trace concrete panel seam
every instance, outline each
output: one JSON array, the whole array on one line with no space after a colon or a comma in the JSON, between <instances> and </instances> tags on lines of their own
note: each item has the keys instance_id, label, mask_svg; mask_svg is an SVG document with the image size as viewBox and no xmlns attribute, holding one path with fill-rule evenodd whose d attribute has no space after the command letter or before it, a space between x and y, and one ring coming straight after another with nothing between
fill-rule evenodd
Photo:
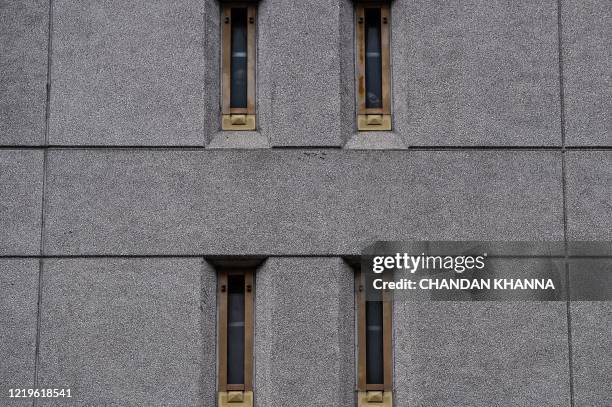
<instances>
[{"instance_id":1,"label":"concrete panel seam","mask_svg":"<svg viewBox=\"0 0 612 407\"><path fill-rule=\"evenodd\" d=\"M557 11L558 51L559 83L560 111L561 149L562 195L563 223L563 232L565 244L565 254L566 258L565 265L565 282L568 289L566 303L568 353L568 364L570 405L574 407L574 388L573 365L572 332L571 315L570 294L569 267L567 261L568 252L567 247L568 238L567 229L567 196L566 173L566 135L564 82L563 49L562 3L562 0L557 0Z\"/></svg>"},{"instance_id":2,"label":"concrete panel seam","mask_svg":"<svg viewBox=\"0 0 612 407\"><path fill-rule=\"evenodd\" d=\"M0 150L50 150L54 151L67 150L121 150L144 151L202 151L212 149L202 146L192 145L170 146L149 146L123 145L119 146L87 145L59 145L50 144L43 146L4 145L0 146ZM390 148L378 149L385 151L456 151L460 150L473 151L491 150L508 151L520 150L527 151L562 151L564 147L558 146L476 146L461 146L457 145L453 146L429 145L431 146L411 146L404 148ZM266 149L274 150L349 150L353 149L360 150L356 148L332 146L310 146L306 147L294 146L272 146ZM589 146L565 146L565 151L612 151L612 146L600 146L593 145ZM232 148L235 150L245 150L249 148ZM372 150L370 149L360 149L363 150Z\"/></svg>"},{"instance_id":3,"label":"concrete panel seam","mask_svg":"<svg viewBox=\"0 0 612 407\"><path fill-rule=\"evenodd\" d=\"M47 56L47 74L45 110L44 139L44 144L46 147L48 143L51 91L51 75L52 53L53 17L53 10L54 0L49 0L48 23ZM34 372L34 376L33 380L34 388L38 388L38 376L40 364L41 309L42 305L44 260L42 256L39 260L39 266L36 326ZM45 199L47 171L48 149L43 149L43 157L41 206L40 223L41 221L40 240L40 255L44 256L45 238ZM37 398L33 398L32 403L33 407L37 407Z\"/></svg>"}]
</instances>

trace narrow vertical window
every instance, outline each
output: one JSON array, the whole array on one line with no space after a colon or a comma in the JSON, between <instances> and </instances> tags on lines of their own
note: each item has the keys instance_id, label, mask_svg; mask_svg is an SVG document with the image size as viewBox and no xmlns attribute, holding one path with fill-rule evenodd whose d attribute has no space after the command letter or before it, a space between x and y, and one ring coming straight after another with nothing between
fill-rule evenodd
<instances>
[{"instance_id":1,"label":"narrow vertical window","mask_svg":"<svg viewBox=\"0 0 612 407\"><path fill-rule=\"evenodd\" d=\"M382 64L381 21L381 12L380 8L364 8L365 62L365 83L366 109L377 108L379 109L383 107L382 98Z\"/></svg>"},{"instance_id":2,"label":"narrow vertical window","mask_svg":"<svg viewBox=\"0 0 612 407\"><path fill-rule=\"evenodd\" d=\"M356 51L358 73L357 84L358 124L358 130L391 130L390 73L390 28L389 6L385 4L367 3L357 5L356 12L357 53Z\"/></svg>"},{"instance_id":3,"label":"narrow vertical window","mask_svg":"<svg viewBox=\"0 0 612 407\"><path fill-rule=\"evenodd\" d=\"M255 130L256 126L255 105L255 40L256 6L251 4L230 3L223 6L222 13L222 130Z\"/></svg>"},{"instance_id":4,"label":"narrow vertical window","mask_svg":"<svg viewBox=\"0 0 612 407\"><path fill-rule=\"evenodd\" d=\"M240 407L253 407L252 378L253 326L253 271L233 270L219 272L218 278L219 326L218 332L219 368L218 382L219 386L219 407L229 406Z\"/></svg>"},{"instance_id":5,"label":"narrow vertical window","mask_svg":"<svg viewBox=\"0 0 612 407\"><path fill-rule=\"evenodd\" d=\"M370 289L366 295L366 284L371 284L371 279L367 278L366 273L358 272L356 277L358 313L358 392L358 407L391 407L392 403L392 334L391 323L392 319L391 302L386 291Z\"/></svg>"},{"instance_id":6,"label":"narrow vertical window","mask_svg":"<svg viewBox=\"0 0 612 407\"><path fill-rule=\"evenodd\" d=\"M247 72L248 68L247 43L247 9L243 8L234 8L230 10L230 67L230 108L243 109L247 109Z\"/></svg>"}]
</instances>

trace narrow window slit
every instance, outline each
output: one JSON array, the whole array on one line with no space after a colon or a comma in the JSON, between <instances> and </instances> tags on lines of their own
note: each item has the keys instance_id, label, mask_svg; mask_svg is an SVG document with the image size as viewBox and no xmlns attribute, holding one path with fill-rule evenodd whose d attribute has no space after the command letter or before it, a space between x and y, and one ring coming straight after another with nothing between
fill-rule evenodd
<instances>
[{"instance_id":1,"label":"narrow window slit","mask_svg":"<svg viewBox=\"0 0 612 407\"><path fill-rule=\"evenodd\" d=\"M248 78L247 71L248 67L247 40L247 8L231 8L231 73L230 96L230 108L247 108L247 84Z\"/></svg>"},{"instance_id":2,"label":"narrow window slit","mask_svg":"<svg viewBox=\"0 0 612 407\"><path fill-rule=\"evenodd\" d=\"M365 8L365 39L366 55L365 64L366 86L366 108L383 108L382 95L382 63L381 40L381 12L380 8Z\"/></svg>"},{"instance_id":3,"label":"narrow window slit","mask_svg":"<svg viewBox=\"0 0 612 407\"><path fill-rule=\"evenodd\" d=\"M255 64L256 52L255 48L256 24L256 2L239 3L226 1L222 7L222 67L221 71L222 81L222 111L221 130L242 131L256 130L255 76Z\"/></svg>"},{"instance_id":4,"label":"narrow window slit","mask_svg":"<svg viewBox=\"0 0 612 407\"><path fill-rule=\"evenodd\" d=\"M227 384L244 384L244 358L245 334L244 330L245 326L245 320L244 275L230 275L228 278L228 333L227 331L228 355Z\"/></svg>"},{"instance_id":5,"label":"narrow window slit","mask_svg":"<svg viewBox=\"0 0 612 407\"><path fill-rule=\"evenodd\" d=\"M385 1L373 1L363 4L359 2L356 6L356 47L357 81L356 85L357 103L357 128L361 131L388 131L392 129L391 99L390 16L390 10L389 3Z\"/></svg>"},{"instance_id":6,"label":"narrow window slit","mask_svg":"<svg viewBox=\"0 0 612 407\"><path fill-rule=\"evenodd\" d=\"M375 403L380 403L380 407L388 407L392 406L393 381L392 374L393 370L392 363L392 311L390 294L382 290L372 289L373 275L358 270L356 274L356 290L357 316L358 360L357 369L358 407L368 407ZM383 280L389 276L382 276Z\"/></svg>"}]
</instances>

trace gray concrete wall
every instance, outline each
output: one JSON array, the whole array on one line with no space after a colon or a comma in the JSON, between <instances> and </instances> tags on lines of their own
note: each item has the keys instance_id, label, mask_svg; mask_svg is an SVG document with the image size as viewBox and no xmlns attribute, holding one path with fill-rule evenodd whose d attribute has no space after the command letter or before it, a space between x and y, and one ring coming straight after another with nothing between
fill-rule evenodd
<instances>
[{"instance_id":1,"label":"gray concrete wall","mask_svg":"<svg viewBox=\"0 0 612 407\"><path fill-rule=\"evenodd\" d=\"M275 257L267 260L257 273L256 289L255 370L256 405L262 407L323 405L333 407L348 406L354 403L354 376L353 301L354 271L339 258L317 258Z\"/></svg>"},{"instance_id":2,"label":"gray concrete wall","mask_svg":"<svg viewBox=\"0 0 612 407\"><path fill-rule=\"evenodd\" d=\"M354 318L351 269L342 260L373 240L448 239L515 240L611 240L612 233L612 142L610 62L611 6L607 0L469 1L394 1L392 8L393 132L356 134L355 122L352 4L347 0L316 0L299 3L261 0L258 13L257 86L258 132L222 133L219 129L219 8L216 0L102 1L14 1L0 1L0 405L33 405L32 400L7 400L9 387L71 386L73 400L38 400L37 405L151 405L214 406L216 384L215 271L205 258L256 255L267 259L256 272L255 393L257 406L351 406L354 399ZM611 406L612 340L609 303L473 303L397 304L394 314L395 406Z\"/></svg>"},{"instance_id":3,"label":"gray concrete wall","mask_svg":"<svg viewBox=\"0 0 612 407\"><path fill-rule=\"evenodd\" d=\"M45 255L116 255L193 254L202 253L218 255L261 254L358 254L361 247L373 240L430 239L474 239L563 240L563 213L561 155L555 151L428 151L278 150L239 151L233 150L170 151L130 150L60 150L48 151L45 208Z\"/></svg>"},{"instance_id":4,"label":"gray concrete wall","mask_svg":"<svg viewBox=\"0 0 612 407\"><path fill-rule=\"evenodd\" d=\"M570 406L566 304L562 302L468 302L462 303L396 302L394 310L395 378L397 406L556 406Z\"/></svg>"},{"instance_id":5,"label":"gray concrete wall","mask_svg":"<svg viewBox=\"0 0 612 407\"><path fill-rule=\"evenodd\" d=\"M395 128L406 145L429 146L561 146L560 120L557 9L557 2L523 0L508 2L501 0L474 0L465 2L423 1L396 1L392 10L393 28L392 32Z\"/></svg>"},{"instance_id":6,"label":"gray concrete wall","mask_svg":"<svg viewBox=\"0 0 612 407\"><path fill-rule=\"evenodd\" d=\"M49 23L49 0L34 0L32 1L1 1L0 7L0 145L44 145L47 88Z\"/></svg>"},{"instance_id":7,"label":"gray concrete wall","mask_svg":"<svg viewBox=\"0 0 612 407\"><path fill-rule=\"evenodd\" d=\"M215 275L210 267L199 259L48 259L43 262L40 325L40 353L38 383L39 387L70 387L74 393L72 400L43 400L39 405L120 405L129 406L158 405L173 406L196 405L201 402L211 403L215 392L214 370L208 368L215 365L215 313L201 310L215 310Z\"/></svg>"},{"instance_id":8,"label":"gray concrete wall","mask_svg":"<svg viewBox=\"0 0 612 407\"><path fill-rule=\"evenodd\" d=\"M10 259L2 258L0 262L0 327L0 359L2 363L0 367L0 399L4 404L9 402L7 398L10 388L30 388L34 386L37 339L37 316L39 263L38 259ZM31 405L30 400L24 399L16 402L10 400L13 405Z\"/></svg>"}]
</instances>

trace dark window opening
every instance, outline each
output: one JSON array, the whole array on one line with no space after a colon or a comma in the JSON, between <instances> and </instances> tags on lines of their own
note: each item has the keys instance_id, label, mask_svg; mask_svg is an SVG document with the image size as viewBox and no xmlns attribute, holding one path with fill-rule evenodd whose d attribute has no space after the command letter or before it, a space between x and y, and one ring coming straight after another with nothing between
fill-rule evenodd
<instances>
[{"instance_id":1,"label":"dark window opening","mask_svg":"<svg viewBox=\"0 0 612 407\"><path fill-rule=\"evenodd\" d=\"M227 384L244 384L244 363L245 341L245 282L244 275L228 275L228 294L227 347Z\"/></svg>"},{"instance_id":2,"label":"dark window opening","mask_svg":"<svg viewBox=\"0 0 612 407\"><path fill-rule=\"evenodd\" d=\"M218 385L220 393L233 392L252 392L253 342L253 274L252 270L237 269L221 270L218 275L218 304L219 308L218 329Z\"/></svg>"},{"instance_id":3,"label":"dark window opening","mask_svg":"<svg viewBox=\"0 0 612 407\"><path fill-rule=\"evenodd\" d=\"M240 4L228 1L223 3L221 16L222 20L221 85L221 126L222 130L252 131L256 129L255 76L255 68L256 52L255 48L256 26L256 2Z\"/></svg>"},{"instance_id":4,"label":"dark window opening","mask_svg":"<svg viewBox=\"0 0 612 407\"><path fill-rule=\"evenodd\" d=\"M368 384L384 384L383 338L383 306L382 301L366 301L366 379Z\"/></svg>"},{"instance_id":5,"label":"dark window opening","mask_svg":"<svg viewBox=\"0 0 612 407\"><path fill-rule=\"evenodd\" d=\"M383 108L382 73L382 55L381 32L381 12L380 8L366 8L364 13L365 15L365 67L366 101L366 108Z\"/></svg>"},{"instance_id":6,"label":"dark window opening","mask_svg":"<svg viewBox=\"0 0 612 407\"><path fill-rule=\"evenodd\" d=\"M391 106L391 84L390 29L390 6L388 1L373 1L365 4L357 3L355 12L356 20L356 57L357 79L356 84L357 106L357 129L361 131L390 131L392 127Z\"/></svg>"},{"instance_id":7,"label":"dark window opening","mask_svg":"<svg viewBox=\"0 0 612 407\"><path fill-rule=\"evenodd\" d=\"M230 108L247 108L247 94L248 90L247 86L248 76L248 59L247 8L231 8L231 61Z\"/></svg>"},{"instance_id":8,"label":"dark window opening","mask_svg":"<svg viewBox=\"0 0 612 407\"><path fill-rule=\"evenodd\" d=\"M359 392L379 391L388 392L392 391L392 314L390 293L382 290L376 290L371 287L375 275L358 272L356 276L356 299L358 306L357 324L358 334L358 388ZM382 276L383 280L389 276ZM376 274L376 278L381 277ZM386 397L390 397L387 393Z\"/></svg>"}]
</instances>

